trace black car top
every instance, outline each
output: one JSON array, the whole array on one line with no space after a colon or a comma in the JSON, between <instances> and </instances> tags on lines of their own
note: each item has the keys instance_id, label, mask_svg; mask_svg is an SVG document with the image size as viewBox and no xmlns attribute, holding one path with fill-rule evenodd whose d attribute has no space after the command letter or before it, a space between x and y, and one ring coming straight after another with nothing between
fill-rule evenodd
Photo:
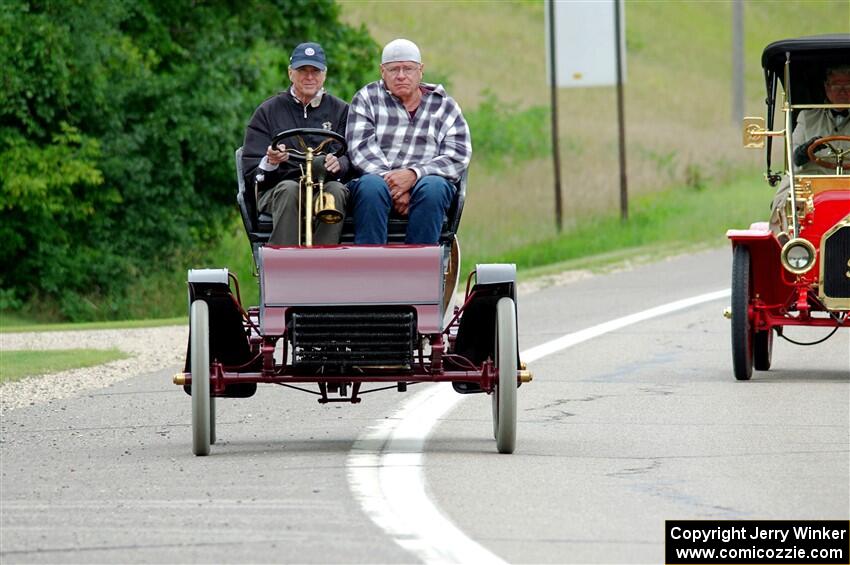
<instances>
[{"instance_id":1,"label":"black car top","mask_svg":"<svg viewBox=\"0 0 850 565\"><path fill-rule=\"evenodd\" d=\"M785 86L785 59L790 56L791 90L791 101L795 104L816 104L825 102L825 95L823 85L826 68L850 65L850 34L829 34L776 41L766 47L762 55L762 65L765 71L768 93L771 98L771 86L777 78Z\"/></svg>"},{"instance_id":2,"label":"black car top","mask_svg":"<svg viewBox=\"0 0 850 565\"><path fill-rule=\"evenodd\" d=\"M827 68L850 65L850 33L812 36L782 40L771 43L764 49L762 57L767 95L767 124L769 131L774 129L777 87L780 81L785 88L785 61L790 59L790 75L791 79L790 100L791 104L821 104L827 102L823 84ZM766 154L768 175L772 183L780 181L780 176L771 170L771 149L774 139L768 136ZM791 130L793 131L798 115L796 111L791 113Z\"/></svg>"}]
</instances>

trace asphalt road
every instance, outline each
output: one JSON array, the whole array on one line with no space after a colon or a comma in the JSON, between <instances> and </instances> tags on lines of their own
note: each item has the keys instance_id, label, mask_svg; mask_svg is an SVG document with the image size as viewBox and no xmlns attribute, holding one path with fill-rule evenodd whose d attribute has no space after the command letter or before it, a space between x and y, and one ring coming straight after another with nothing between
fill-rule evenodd
<instances>
[{"instance_id":1,"label":"asphalt road","mask_svg":"<svg viewBox=\"0 0 850 565\"><path fill-rule=\"evenodd\" d=\"M773 370L739 383L731 375L728 321L720 315L726 300L718 300L614 331L534 362L535 381L520 388L518 448L513 455L497 455L492 437L489 398L473 394L442 418L426 444L422 470L429 499L468 539L506 562L662 562L664 519L848 519L850 512L850 340L846 331L813 348L775 342ZM252 399L218 401L218 442L206 459L191 456L190 399L170 383L171 371L145 374L142 366L139 375L88 395L4 413L0 422L0 556L2 563L209 562L420 562L422 554L405 548L376 523L352 491L348 466L353 446L369 429L386 421L419 387L402 396L392 391L368 395L360 405L318 405L312 396L268 385ZM678 258L535 292L519 299L520 345L523 350L566 334L675 300L728 287L730 254L726 249ZM823 330L788 329L795 338L819 337Z\"/></svg>"}]
</instances>

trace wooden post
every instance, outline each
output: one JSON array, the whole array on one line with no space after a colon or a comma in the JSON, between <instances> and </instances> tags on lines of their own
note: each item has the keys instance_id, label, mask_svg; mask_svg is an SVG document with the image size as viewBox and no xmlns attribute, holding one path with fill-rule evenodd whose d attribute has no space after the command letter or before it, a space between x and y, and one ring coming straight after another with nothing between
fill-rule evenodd
<instances>
[{"instance_id":1,"label":"wooden post","mask_svg":"<svg viewBox=\"0 0 850 565\"><path fill-rule=\"evenodd\" d=\"M628 201L625 140L624 106L622 60L621 46L620 41L621 32L620 19L620 0L614 0L616 65L617 77L617 103L619 147L620 189L620 202L621 220L625 222L628 218Z\"/></svg>"},{"instance_id":2,"label":"wooden post","mask_svg":"<svg viewBox=\"0 0 850 565\"><path fill-rule=\"evenodd\" d=\"M559 143L558 96L555 39L555 15L554 0L547 1L549 20L550 77L551 101L552 143L555 181L555 213L556 229L559 234L562 230L562 209L561 176Z\"/></svg>"}]
</instances>

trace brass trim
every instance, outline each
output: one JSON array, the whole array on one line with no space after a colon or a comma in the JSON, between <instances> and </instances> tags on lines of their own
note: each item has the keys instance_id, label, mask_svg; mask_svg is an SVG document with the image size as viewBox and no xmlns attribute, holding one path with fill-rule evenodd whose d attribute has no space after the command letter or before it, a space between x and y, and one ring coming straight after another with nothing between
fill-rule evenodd
<instances>
[{"instance_id":1,"label":"brass trim","mask_svg":"<svg viewBox=\"0 0 850 565\"><path fill-rule=\"evenodd\" d=\"M182 386L186 384L186 377L184 373L177 373L173 375L173 384L177 385Z\"/></svg>"},{"instance_id":2,"label":"brass trim","mask_svg":"<svg viewBox=\"0 0 850 565\"><path fill-rule=\"evenodd\" d=\"M759 149L765 147L765 137L771 136L774 137L780 137L785 135L785 130L775 131L769 131L765 129L765 120L761 117L745 117L743 120L743 146L746 148L754 148Z\"/></svg>"},{"instance_id":3,"label":"brass trim","mask_svg":"<svg viewBox=\"0 0 850 565\"><path fill-rule=\"evenodd\" d=\"M795 104L791 105L791 109L843 109L850 108L850 104Z\"/></svg>"},{"instance_id":4,"label":"brass trim","mask_svg":"<svg viewBox=\"0 0 850 565\"><path fill-rule=\"evenodd\" d=\"M732 317L731 307L729 306L728 306L724 308L722 313L723 317L727 319L731 319Z\"/></svg>"},{"instance_id":5,"label":"brass trim","mask_svg":"<svg viewBox=\"0 0 850 565\"><path fill-rule=\"evenodd\" d=\"M792 123L791 98L792 86L790 72L790 55L787 55L784 67L784 98L783 111L785 114L785 130L789 132L793 132ZM791 165L793 162L793 155L791 134L784 137L785 155L785 162L790 184L790 194L791 202L796 203L796 186L795 179L796 173ZM791 208L791 226L793 237L798 239L800 232L800 227L799 218L796 205Z\"/></svg>"},{"instance_id":6,"label":"brass trim","mask_svg":"<svg viewBox=\"0 0 850 565\"><path fill-rule=\"evenodd\" d=\"M808 180L799 181L798 179L795 192L796 196L797 213L800 217L805 218L814 212L814 208L813 193L814 195L813 184ZM786 208L787 215L791 215L790 207L791 205L790 193Z\"/></svg>"},{"instance_id":7,"label":"brass trim","mask_svg":"<svg viewBox=\"0 0 850 565\"><path fill-rule=\"evenodd\" d=\"M532 371L528 370L520 370L519 372L520 382L523 383L528 383L532 381L533 379L533 375Z\"/></svg>"},{"instance_id":8,"label":"brass trim","mask_svg":"<svg viewBox=\"0 0 850 565\"><path fill-rule=\"evenodd\" d=\"M797 193L798 199L807 199L813 197L813 184L810 179L800 179L798 176L797 183Z\"/></svg>"},{"instance_id":9,"label":"brass trim","mask_svg":"<svg viewBox=\"0 0 850 565\"><path fill-rule=\"evenodd\" d=\"M305 182L305 199L304 212L305 232L303 244L306 247L313 247L313 205L313 188L314 184L312 176L312 165L314 156L312 147L307 147L306 152Z\"/></svg>"},{"instance_id":10,"label":"brass trim","mask_svg":"<svg viewBox=\"0 0 850 565\"><path fill-rule=\"evenodd\" d=\"M798 275L807 273L815 264L817 256L817 252L813 244L807 240L802 238L795 238L788 241L782 248L780 259L784 268L790 272ZM790 249L800 245L804 246L810 251L812 260L806 267L800 268L792 267L788 261L787 256Z\"/></svg>"},{"instance_id":11,"label":"brass trim","mask_svg":"<svg viewBox=\"0 0 850 565\"><path fill-rule=\"evenodd\" d=\"M797 175L796 180L797 184L798 198L803 197L809 197L823 192L832 191L850 190L850 176L826 175Z\"/></svg>"},{"instance_id":12,"label":"brass trim","mask_svg":"<svg viewBox=\"0 0 850 565\"><path fill-rule=\"evenodd\" d=\"M835 298L826 296L824 292L824 260L823 262L825 245L830 236L844 227L850 226L850 213L844 219L838 222L823 235L821 239L821 258L819 274L819 282L818 295L822 303L830 310L850 310L850 297L839 297ZM850 277L850 261L848 261L848 266L847 276Z\"/></svg>"}]
</instances>

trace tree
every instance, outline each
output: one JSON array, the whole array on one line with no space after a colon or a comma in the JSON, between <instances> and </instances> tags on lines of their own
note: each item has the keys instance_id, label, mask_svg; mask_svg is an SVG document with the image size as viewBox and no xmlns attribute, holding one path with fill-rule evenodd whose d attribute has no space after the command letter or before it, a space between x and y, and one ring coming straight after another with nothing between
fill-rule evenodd
<instances>
[{"instance_id":1,"label":"tree","mask_svg":"<svg viewBox=\"0 0 850 565\"><path fill-rule=\"evenodd\" d=\"M345 99L372 77L378 49L366 32L340 23L338 7L330 0L226 1L97 1L93 2L5 0L0 9L0 75L4 84L0 92L0 246L0 307L47 299L70 319L101 319L119 316L128 284L142 272L165 268L175 255L215 239L234 208L235 174L232 153L241 142L245 124L260 101L284 88L290 50L301 41L319 41L326 47L332 70L327 87Z\"/></svg>"}]
</instances>

